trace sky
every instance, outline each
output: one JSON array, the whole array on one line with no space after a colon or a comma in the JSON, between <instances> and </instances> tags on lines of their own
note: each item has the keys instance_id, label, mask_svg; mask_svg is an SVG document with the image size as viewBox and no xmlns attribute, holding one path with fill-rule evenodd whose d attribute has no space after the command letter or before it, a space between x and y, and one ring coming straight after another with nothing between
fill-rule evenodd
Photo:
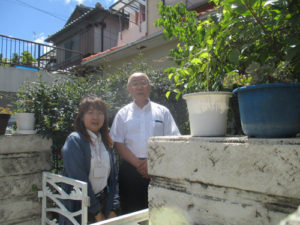
<instances>
[{"instance_id":1,"label":"sky","mask_svg":"<svg viewBox=\"0 0 300 225\"><path fill-rule=\"evenodd\" d=\"M76 5L82 4L91 7L95 7L96 2L100 2L104 8L108 9L116 0L0 0L0 34L3 35L36 42L43 43L44 39L62 29L76 7Z\"/></svg>"}]
</instances>

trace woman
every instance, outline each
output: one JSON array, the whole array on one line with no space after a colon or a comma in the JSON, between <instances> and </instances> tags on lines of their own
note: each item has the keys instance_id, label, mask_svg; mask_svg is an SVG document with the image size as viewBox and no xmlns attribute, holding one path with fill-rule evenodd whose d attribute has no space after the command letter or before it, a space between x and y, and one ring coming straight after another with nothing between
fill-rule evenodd
<instances>
[{"instance_id":1,"label":"woman","mask_svg":"<svg viewBox=\"0 0 300 225\"><path fill-rule=\"evenodd\" d=\"M117 183L117 172L114 155L112 147L112 141L109 135L107 111L105 102L100 98L91 96L83 99L80 104L78 114L75 120L75 126L76 132L71 133L68 137L62 149L64 168L64 175L71 178L83 181L88 183L88 195L90 198L90 206L88 210L89 218L89 223L92 223L116 216L116 211L119 210L119 197ZM81 207L81 203L74 201L67 201L65 204L70 211L78 211ZM64 218L60 220L60 224L67 224L71 223ZM70 187L66 192L71 192Z\"/></svg>"}]
</instances>

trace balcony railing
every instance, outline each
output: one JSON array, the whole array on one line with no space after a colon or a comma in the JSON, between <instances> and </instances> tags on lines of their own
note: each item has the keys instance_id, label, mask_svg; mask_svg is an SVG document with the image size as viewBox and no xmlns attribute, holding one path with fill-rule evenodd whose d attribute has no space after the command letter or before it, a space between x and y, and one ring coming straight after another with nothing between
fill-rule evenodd
<instances>
[{"instance_id":1,"label":"balcony railing","mask_svg":"<svg viewBox=\"0 0 300 225\"><path fill-rule=\"evenodd\" d=\"M82 54L78 51L70 50L62 48L44 44L29 41L11 37L3 35L0 35L0 65L5 66L5 65L18 67L19 66L23 66L51 71L56 70L63 70L68 68L74 65L79 65L82 59Z\"/></svg>"}]
</instances>

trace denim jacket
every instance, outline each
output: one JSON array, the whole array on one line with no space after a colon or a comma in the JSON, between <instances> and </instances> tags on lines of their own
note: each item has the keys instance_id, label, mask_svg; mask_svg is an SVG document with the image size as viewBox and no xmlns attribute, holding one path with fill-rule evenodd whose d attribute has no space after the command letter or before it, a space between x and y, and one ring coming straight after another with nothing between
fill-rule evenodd
<instances>
[{"instance_id":1,"label":"denim jacket","mask_svg":"<svg viewBox=\"0 0 300 225\"><path fill-rule=\"evenodd\" d=\"M106 218L111 210L118 210L120 206L119 200L118 181L118 174L117 170L115 157L114 150L109 148L106 144L104 144L109 154L110 162L110 167L111 169L107 184L108 195L107 200L105 206L101 206L99 201L97 201L90 182L89 179L91 155L90 143L84 139L82 135L78 132L72 132L67 138L62 150L64 170L64 176L83 181L88 183L88 195L90 198L90 207L88 208L88 212L95 215L99 212L102 207L104 207L104 215ZM81 206L79 202L71 201L65 201L65 206L71 211L75 211L79 210ZM71 191L71 186L67 186L65 191L68 193ZM60 217L60 224L69 224L65 221L63 222Z\"/></svg>"}]
</instances>

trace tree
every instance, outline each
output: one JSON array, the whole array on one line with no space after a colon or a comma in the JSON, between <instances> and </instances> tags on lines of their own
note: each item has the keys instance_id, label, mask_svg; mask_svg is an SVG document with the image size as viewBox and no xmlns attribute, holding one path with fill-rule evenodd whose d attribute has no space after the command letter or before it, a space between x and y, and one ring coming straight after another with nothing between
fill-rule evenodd
<instances>
[{"instance_id":1,"label":"tree","mask_svg":"<svg viewBox=\"0 0 300 225\"><path fill-rule=\"evenodd\" d=\"M26 51L24 51L23 53L22 51L21 63L25 65L32 66L35 61L36 63L36 59L32 56L30 52Z\"/></svg>"},{"instance_id":2,"label":"tree","mask_svg":"<svg viewBox=\"0 0 300 225\"><path fill-rule=\"evenodd\" d=\"M16 53L14 53L12 58L11 59L11 64L19 64L20 60L20 56Z\"/></svg>"}]
</instances>

